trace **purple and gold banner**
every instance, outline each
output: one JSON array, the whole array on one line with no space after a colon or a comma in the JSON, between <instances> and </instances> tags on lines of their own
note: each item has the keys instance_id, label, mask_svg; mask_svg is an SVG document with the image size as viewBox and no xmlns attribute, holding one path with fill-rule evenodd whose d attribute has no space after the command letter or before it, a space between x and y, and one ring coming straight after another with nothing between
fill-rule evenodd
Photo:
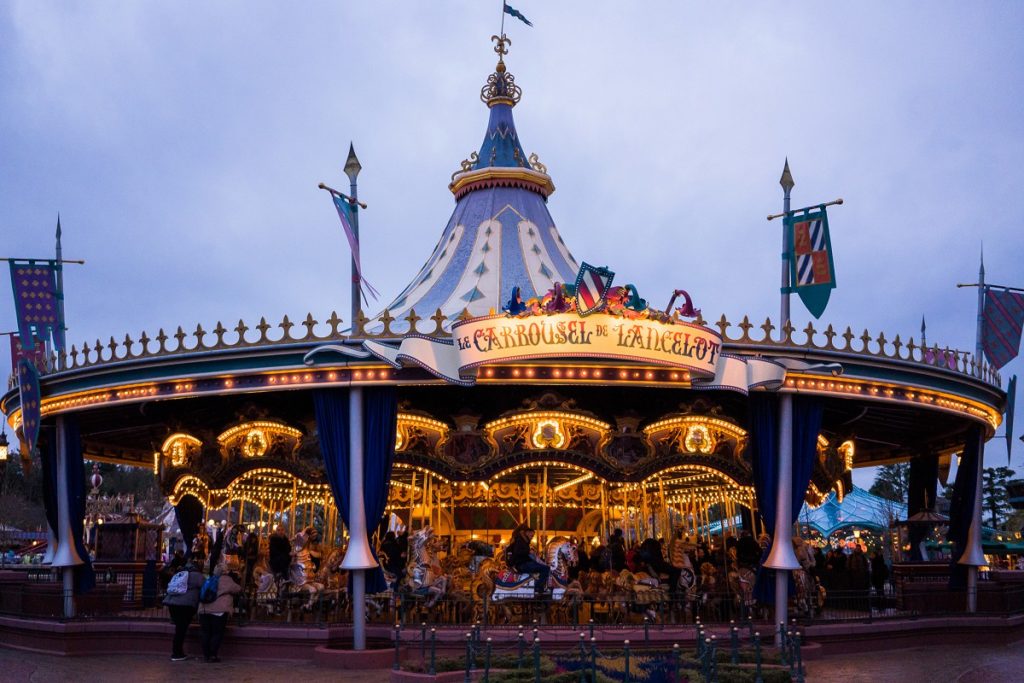
<instances>
[{"instance_id":1,"label":"purple and gold banner","mask_svg":"<svg viewBox=\"0 0 1024 683\"><path fill-rule=\"evenodd\" d=\"M34 336L44 340L52 334L55 349L58 353L63 351L63 322L60 318L58 300L56 265L51 262L42 263L18 262L11 261L10 266L11 278L19 333L23 347L30 348L35 343Z\"/></svg>"},{"instance_id":2,"label":"purple and gold banner","mask_svg":"<svg viewBox=\"0 0 1024 683\"><path fill-rule=\"evenodd\" d=\"M39 432L41 420L41 402L39 378L38 372L32 361L26 358L21 358L17 365L22 423L22 441L30 451L35 447Z\"/></svg>"}]
</instances>

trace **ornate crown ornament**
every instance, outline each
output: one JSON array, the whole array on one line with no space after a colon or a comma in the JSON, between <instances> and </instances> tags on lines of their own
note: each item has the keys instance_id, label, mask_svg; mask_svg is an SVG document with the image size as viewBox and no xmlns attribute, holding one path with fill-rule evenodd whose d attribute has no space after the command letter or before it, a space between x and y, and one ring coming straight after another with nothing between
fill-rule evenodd
<instances>
[{"instance_id":1,"label":"ornate crown ornament","mask_svg":"<svg viewBox=\"0 0 1024 683\"><path fill-rule=\"evenodd\" d=\"M522 93L521 88L515 84L514 76L506 71L506 67L503 61L503 56L508 53L508 47L512 41L503 34L499 37L495 35L490 38L496 43L494 50L499 56L499 60L496 66L495 72L488 77L486 84L481 88L480 99L490 107L500 104L507 104L512 107L520 101Z\"/></svg>"}]
</instances>

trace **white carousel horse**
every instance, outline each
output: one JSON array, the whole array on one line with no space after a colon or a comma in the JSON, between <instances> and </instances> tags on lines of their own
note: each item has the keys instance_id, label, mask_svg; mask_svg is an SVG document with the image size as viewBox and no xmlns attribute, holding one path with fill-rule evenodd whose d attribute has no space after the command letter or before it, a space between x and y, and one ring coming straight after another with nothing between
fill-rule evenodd
<instances>
[{"instance_id":1,"label":"white carousel horse","mask_svg":"<svg viewBox=\"0 0 1024 683\"><path fill-rule=\"evenodd\" d=\"M432 607L448 592L449 579L442 571L437 555L437 541L433 529L429 525L409 535L409 549L406 575L401 588L417 597L426 598L425 606Z\"/></svg>"},{"instance_id":2,"label":"white carousel horse","mask_svg":"<svg viewBox=\"0 0 1024 683\"><path fill-rule=\"evenodd\" d=\"M303 605L304 609L308 610L312 608L324 586L318 579L316 570L309 551L309 539L305 533L299 531L292 540L292 556L293 560L289 568L288 577L282 584L279 593L293 595L307 593L308 598Z\"/></svg>"},{"instance_id":3,"label":"white carousel horse","mask_svg":"<svg viewBox=\"0 0 1024 683\"><path fill-rule=\"evenodd\" d=\"M546 563L551 570L548 585L552 590L552 600L561 600L569 583L569 567L578 564L578 553L576 545L568 538L559 536L552 539L546 545L544 556ZM535 595L534 585L536 580L532 574L518 572L510 568L503 571L498 571L494 579L494 588L490 598L495 601L511 598L528 598Z\"/></svg>"}]
</instances>

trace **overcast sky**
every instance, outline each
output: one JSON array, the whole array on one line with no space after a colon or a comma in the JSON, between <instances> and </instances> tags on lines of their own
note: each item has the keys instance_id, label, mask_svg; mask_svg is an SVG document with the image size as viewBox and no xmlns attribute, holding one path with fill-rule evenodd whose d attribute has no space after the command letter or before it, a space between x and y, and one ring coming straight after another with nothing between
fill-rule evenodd
<instances>
[{"instance_id":1,"label":"overcast sky","mask_svg":"<svg viewBox=\"0 0 1024 683\"><path fill-rule=\"evenodd\" d=\"M927 317L929 342L973 350L977 295L954 285L975 280L983 240L988 281L1024 287L1024 4L1012 2L822 3L547 2L520 0L515 6L536 24L532 29L510 18L505 27L513 42L507 62L524 92L514 115L525 149L539 154L558 187L548 206L575 258L608 266L657 306L677 287L688 289L707 318L777 318L781 224L764 218L782 208L778 177L787 154L795 178L794 207L844 197L846 204L829 212L838 283L821 323L919 339L921 316ZM348 252L336 213L317 182L346 186L341 169L351 140L360 156L364 272L386 300L392 300L428 257L455 203L446 186L452 172L481 142L488 112L477 96L496 59L488 38L498 31L501 2L48 2L10 0L0 5L0 232L5 256L49 257L57 211L62 214L65 256L89 262L65 271L69 343L186 327L305 317L348 316ZM0 297L0 320L15 325L11 297ZM810 317L794 297L794 324L802 329ZM1004 464L1004 444L992 442L990 463ZM1018 441L1013 464L1024 472L1024 447ZM1003 370L1006 377L1024 369L1019 359Z\"/></svg>"}]
</instances>

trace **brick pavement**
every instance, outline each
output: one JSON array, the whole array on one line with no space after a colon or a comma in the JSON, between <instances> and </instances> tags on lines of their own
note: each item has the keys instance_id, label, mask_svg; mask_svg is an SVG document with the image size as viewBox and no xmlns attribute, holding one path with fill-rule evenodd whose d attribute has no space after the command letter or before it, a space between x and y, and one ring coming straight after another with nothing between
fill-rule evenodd
<instances>
[{"instance_id":1,"label":"brick pavement","mask_svg":"<svg viewBox=\"0 0 1024 683\"><path fill-rule=\"evenodd\" d=\"M342 681L349 683L385 683L388 679L388 670L354 672L321 669L310 663L294 663L274 661L226 660L218 664L207 664L197 659L176 663L163 656L147 655L101 655L89 657L64 657L0 648L0 680L12 682L51 683L70 681L114 683L125 681L148 683L215 680L220 681L266 683L276 681L311 683ZM808 682L833 681L848 683L895 681L901 683L1006 683L1024 680L1024 641L1008 645L972 646L938 646L890 650L866 653L831 655L806 664Z\"/></svg>"}]
</instances>

